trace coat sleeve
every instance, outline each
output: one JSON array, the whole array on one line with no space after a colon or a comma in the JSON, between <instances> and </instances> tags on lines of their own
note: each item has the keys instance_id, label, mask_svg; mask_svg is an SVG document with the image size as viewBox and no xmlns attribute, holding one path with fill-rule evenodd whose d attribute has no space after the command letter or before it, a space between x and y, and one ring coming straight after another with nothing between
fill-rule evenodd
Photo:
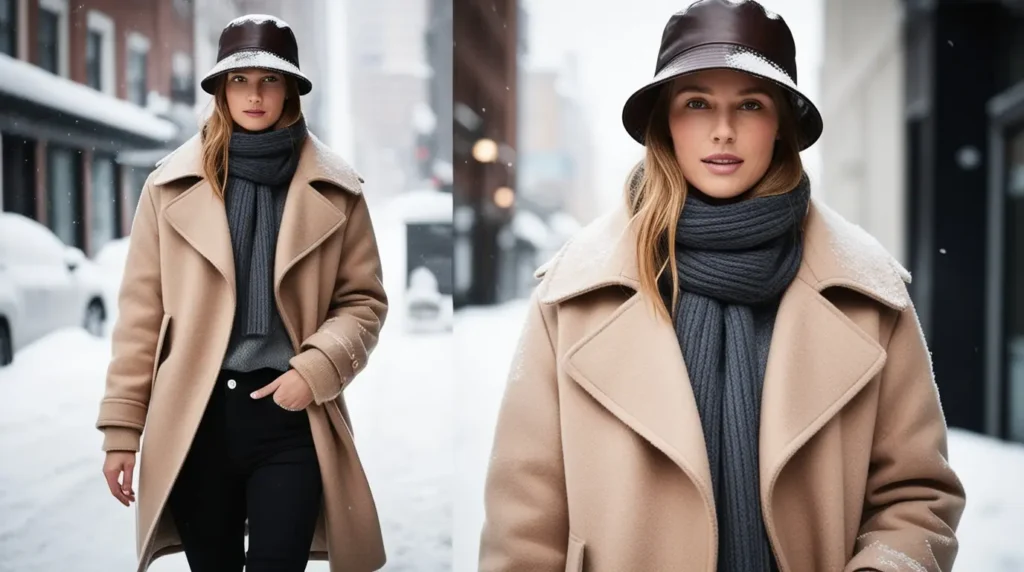
<instances>
[{"instance_id":1,"label":"coat sleeve","mask_svg":"<svg viewBox=\"0 0 1024 572\"><path fill-rule=\"evenodd\" d=\"M322 404L336 398L365 367L369 356L376 345L387 311L387 299L382 282L382 271L374 232L365 199L361 194L349 212L345 225L341 259L326 320L317 331L302 342L300 353L289 362L311 387L315 403Z\"/></svg>"},{"instance_id":2,"label":"coat sleeve","mask_svg":"<svg viewBox=\"0 0 1024 572\"><path fill-rule=\"evenodd\" d=\"M866 491L864 514L853 558L846 567L847 572L864 569L885 572L912 570L943 572L951 570L958 548L955 532L965 505L965 490L948 463L947 430L932 370L930 358L915 311L912 305L898 315L887 349L887 361L880 378L880 394Z\"/></svg>"},{"instance_id":3,"label":"coat sleeve","mask_svg":"<svg viewBox=\"0 0 1024 572\"><path fill-rule=\"evenodd\" d=\"M485 489L485 522L482 530L479 568L480 572L561 572L565 569L568 538L568 513L561 436L555 353L542 309L535 295L512 365L497 423Z\"/></svg>"},{"instance_id":4,"label":"coat sleeve","mask_svg":"<svg viewBox=\"0 0 1024 572\"><path fill-rule=\"evenodd\" d=\"M151 183L147 182L142 191L133 221L124 271L118 298L118 317L111 333L112 357L107 371L105 392L100 405L97 426L104 434L103 451L138 451L150 399L153 367L163 313L157 211L153 200Z\"/></svg>"}]
</instances>

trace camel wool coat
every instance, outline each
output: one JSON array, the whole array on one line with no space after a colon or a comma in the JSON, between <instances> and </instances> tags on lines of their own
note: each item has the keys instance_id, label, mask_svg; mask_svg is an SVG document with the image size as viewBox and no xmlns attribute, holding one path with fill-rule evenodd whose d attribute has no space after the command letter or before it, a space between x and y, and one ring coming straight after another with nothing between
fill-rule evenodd
<instances>
[{"instance_id":1,"label":"camel wool coat","mask_svg":"<svg viewBox=\"0 0 1024 572\"><path fill-rule=\"evenodd\" d=\"M168 497L211 395L228 343L235 311L235 269L225 208L202 173L200 139L196 136L167 157L149 177L142 192L132 228L125 271L119 295L119 316L112 332L112 357L96 426L104 432L104 450L140 450L136 534L139 572L146 570L153 559L183 549L167 507ZM311 550L311 559L324 560L329 552L332 572L360 572L381 569L386 559L374 500L354 445L343 390L365 366L385 319L387 306L376 242L358 174L311 134L304 144L288 193L275 253L273 286L277 308L297 354L290 363L311 386L315 402L306 408L323 480L323 505Z\"/></svg>"},{"instance_id":2,"label":"camel wool coat","mask_svg":"<svg viewBox=\"0 0 1024 572\"><path fill-rule=\"evenodd\" d=\"M482 572L716 572L718 531L707 456L696 404L673 325L652 309L661 302L639 292L635 226L622 209L591 224L537 274L543 279L533 298L500 411L485 490L485 515L479 567ZM871 236L814 201L805 219L805 247L800 272L781 298L764 378L759 443L760 500L771 547L782 572L882 571L889 572L950 571L957 549L955 531L966 500L963 487L947 462L947 433L927 349L905 285L909 275Z\"/></svg>"}]
</instances>

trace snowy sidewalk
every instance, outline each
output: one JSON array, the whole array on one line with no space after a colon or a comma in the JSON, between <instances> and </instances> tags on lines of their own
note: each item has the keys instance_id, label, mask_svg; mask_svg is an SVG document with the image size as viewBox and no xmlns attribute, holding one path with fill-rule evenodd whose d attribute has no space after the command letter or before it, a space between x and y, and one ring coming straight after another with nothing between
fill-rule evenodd
<instances>
[{"instance_id":1,"label":"snowy sidewalk","mask_svg":"<svg viewBox=\"0 0 1024 572\"><path fill-rule=\"evenodd\" d=\"M0 572L117 572L134 570L134 508L123 508L108 492L102 474L101 434L93 428L102 392L110 349L108 340L92 338L80 330L65 330L53 334L19 352L13 365L0 370L0 515ZM369 365L347 392L357 443L378 505L389 560L385 570L412 572L445 572L451 569L453 427L452 422L453 386L451 334L407 336L397 320L387 325ZM149 570L153 572L188 572L187 562L181 554L159 559ZM326 563L310 563L308 571L327 572Z\"/></svg>"},{"instance_id":2,"label":"snowy sidewalk","mask_svg":"<svg viewBox=\"0 0 1024 572\"><path fill-rule=\"evenodd\" d=\"M526 302L516 302L498 308L482 310L475 309L457 313L456 327L458 407L456 455L460 493L455 502L455 571L460 572L475 571L480 528L484 518L482 505L483 485L496 416L504 389L505 379L525 316ZM950 430L950 461L967 489L968 503L958 530L960 549L954 570L968 572L1024 572L1024 463L1024 446L1006 443L966 431Z\"/></svg>"}]
</instances>

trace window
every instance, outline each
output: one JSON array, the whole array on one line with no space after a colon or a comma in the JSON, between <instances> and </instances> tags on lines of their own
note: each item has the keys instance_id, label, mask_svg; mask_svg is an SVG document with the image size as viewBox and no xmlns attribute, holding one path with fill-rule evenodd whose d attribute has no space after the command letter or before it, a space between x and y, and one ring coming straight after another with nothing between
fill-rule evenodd
<instances>
[{"instance_id":1,"label":"window","mask_svg":"<svg viewBox=\"0 0 1024 572\"><path fill-rule=\"evenodd\" d=\"M87 19L86 52L86 82L90 87L114 96L116 80L115 78L114 49L115 27L112 19L100 12L90 9Z\"/></svg>"},{"instance_id":2,"label":"window","mask_svg":"<svg viewBox=\"0 0 1024 572\"><path fill-rule=\"evenodd\" d=\"M39 66L48 71L55 74L59 73L58 33L59 23L59 15L49 10L42 9L39 13L39 44L38 48Z\"/></svg>"},{"instance_id":3,"label":"window","mask_svg":"<svg viewBox=\"0 0 1024 572\"><path fill-rule=\"evenodd\" d=\"M42 68L57 75L68 77L68 11L67 0L40 0L39 7L37 41L37 64Z\"/></svg>"},{"instance_id":4,"label":"window","mask_svg":"<svg viewBox=\"0 0 1024 572\"><path fill-rule=\"evenodd\" d=\"M174 0L173 5L176 12L183 19L190 19L192 16L193 4L192 0Z\"/></svg>"},{"instance_id":5,"label":"window","mask_svg":"<svg viewBox=\"0 0 1024 572\"><path fill-rule=\"evenodd\" d=\"M97 90L102 90L102 79L101 75L102 67L101 61L102 51L102 34L93 30L89 30L87 34L86 59L87 77L87 85Z\"/></svg>"},{"instance_id":6,"label":"window","mask_svg":"<svg viewBox=\"0 0 1024 572\"><path fill-rule=\"evenodd\" d=\"M128 100L140 106L146 107L148 92L148 67L149 39L136 33L130 33L128 39L127 83L128 93Z\"/></svg>"},{"instance_id":7,"label":"window","mask_svg":"<svg viewBox=\"0 0 1024 572\"><path fill-rule=\"evenodd\" d=\"M195 91L192 58L187 54L180 52L174 52L172 60L172 88L171 97L172 101L178 102L190 105L195 104Z\"/></svg>"},{"instance_id":8,"label":"window","mask_svg":"<svg viewBox=\"0 0 1024 572\"><path fill-rule=\"evenodd\" d=\"M65 244L82 248L81 190L79 186L81 168L81 152L53 145L47 148L47 172L46 176L47 196L47 219L49 227Z\"/></svg>"},{"instance_id":9,"label":"window","mask_svg":"<svg viewBox=\"0 0 1024 572\"><path fill-rule=\"evenodd\" d=\"M18 16L17 9L18 0L0 0L0 53L15 57L18 43L17 26L17 20Z\"/></svg>"},{"instance_id":10,"label":"window","mask_svg":"<svg viewBox=\"0 0 1024 572\"><path fill-rule=\"evenodd\" d=\"M1008 410L1008 438L1024 443L1024 124L1018 131L1007 138L1006 151L1005 227L1006 231L1005 252L1005 281L1006 311L1004 316L1005 340L1005 364L1004 369L1007 380L1006 406Z\"/></svg>"},{"instance_id":11,"label":"window","mask_svg":"<svg viewBox=\"0 0 1024 572\"><path fill-rule=\"evenodd\" d=\"M19 213L34 220L37 216L36 185L37 178L36 157L37 141L8 133L0 133L0 155L2 155L2 167L0 167L0 179L2 179L2 187L3 211Z\"/></svg>"},{"instance_id":12,"label":"window","mask_svg":"<svg viewBox=\"0 0 1024 572\"><path fill-rule=\"evenodd\" d=\"M114 161L111 157L98 154L93 157L91 175L91 203L90 248L91 252L96 253L108 242L118 237L120 229L118 211L120 205L117 192L116 169Z\"/></svg>"}]
</instances>

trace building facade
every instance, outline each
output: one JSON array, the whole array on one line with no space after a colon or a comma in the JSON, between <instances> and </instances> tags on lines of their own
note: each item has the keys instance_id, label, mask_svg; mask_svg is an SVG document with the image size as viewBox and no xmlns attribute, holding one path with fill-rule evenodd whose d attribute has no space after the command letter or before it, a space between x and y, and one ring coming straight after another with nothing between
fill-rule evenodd
<instances>
[{"instance_id":1,"label":"building facade","mask_svg":"<svg viewBox=\"0 0 1024 572\"><path fill-rule=\"evenodd\" d=\"M599 204L594 200L593 163L594 152L590 131L583 108L578 78L578 66L576 58L570 54L560 68L528 70L523 76L520 89L523 101L523 111L520 122L519 192L523 199L530 202L545 216L558 212L566 213L582 223L589 222L599 214Z\"/></svg>"},{"instance_id":2,"label":"building facade","mask_svg":"<svg viewBox=\"0 0 1024 572\"><path fill-rule=\"evenodd\" d=\"M878 237L913 273L911 293L932 353L934 368L948 424L1024 442L1024 246L1024 126L1024 3L1020 0L826 0L824 85L823 194L831 205Z\"/></svg>"},{"instance_id":3,"label":"building facade","mask_svg":"<svg viewBox=\"0 0 1024 572\"><path fill-rule=\"evenodd\" d=\"M354 153L353 161L376 197L388 197L423 185L424 178L417 152L425 137L439 125L435 114L431 113L428 93L431 70L427 60L427 21L435 17L428 0L380 0L373 2L347 0L347 25L344 31L348 44Z\"/></svg>"},{"instance_id":4,"label":"building facade","mask_svg":"<svg viewBox=\"0 0 1024 572\"><path fill-rule=\"evenodd\" d=\"M525 49L520 28L523 12L517 0L497 0L491 4L468 0L454 0L454 37L453 84L453 133L455 224L455 305L490 304L506 299L515 291L514 260L509 259L514 240L508 228L515 204L517 135L518 79L520 55Z\"/></svg>"},{"instance_id":5,"label":"building facade","mask_svg":"<svg viewBox=\"0 0 1024 572\"><path fill-rule=\"evenodd\" d=\"M168 148L178 142L179 128L170 118L178 109L191 107L194 97L192 2L187 0L158 0L129 3L107 0L0 0L0 147L2 151L1 200L3 210L23 214L48 226L66 243L93 254L107 242L128 232L141 184L133 166L120 163L121 154L142 149Z\"/></svg>"},{"instance_id":6,"label":"building facade","mask_svg":"<svg viewBox=\"0 0 1024 572\"><path fill-rule=\"evenodd\" d=\"M437 178L440 189L451 192L452 145L453 95L453 43L453 0L430 0L429 17L426 33L426 50L430 73L428 89L428 100L430 109L435 120L433 128L426 142L426 155L421 165L421 172Z\"/></svg>"}]
</instances>

